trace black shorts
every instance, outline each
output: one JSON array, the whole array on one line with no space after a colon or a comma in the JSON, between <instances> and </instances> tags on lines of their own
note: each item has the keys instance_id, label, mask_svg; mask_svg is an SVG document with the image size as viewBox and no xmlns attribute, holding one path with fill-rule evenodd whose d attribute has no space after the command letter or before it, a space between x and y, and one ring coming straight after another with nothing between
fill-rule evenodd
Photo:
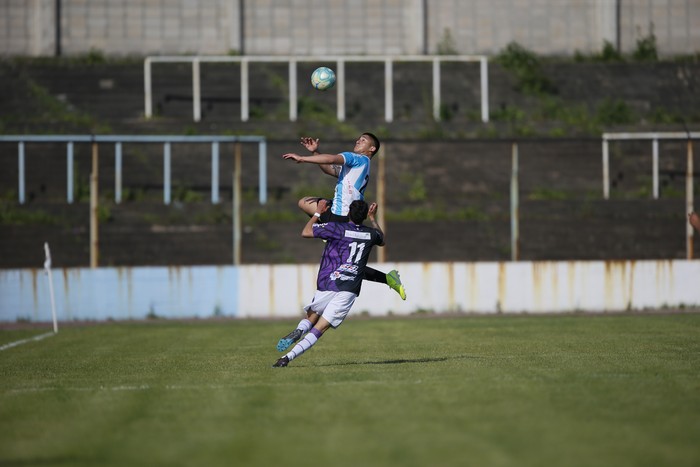
<instances>
[{"instance_id":1,"label":"black shorts","mask_svg":"<svg viewBox=\"0 0 700 467\"><path fill-rule=\"evenodd\" d=\"M321 200L321 199L325 199L328 206L328 210L321 214L319 220L321 223L334 222L349 222L349 216L345 215L345 216L333 214L331 211L332 205L332 200L320 197L316 198L312 198L317 202Z\"/></svg>"}]
</instances>

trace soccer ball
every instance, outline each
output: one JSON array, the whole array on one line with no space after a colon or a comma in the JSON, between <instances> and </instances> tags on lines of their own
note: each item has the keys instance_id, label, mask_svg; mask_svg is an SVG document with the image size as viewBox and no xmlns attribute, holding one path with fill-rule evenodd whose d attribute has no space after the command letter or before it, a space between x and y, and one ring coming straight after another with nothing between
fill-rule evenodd
<instances>
[{"instance_id":1,"label":"soccer ball","mask_svg":"<svg viewBox=\"0 0 700 467\"><path fill-rule=\"evenodd\" d=\"M335 72L331 69L327 67L319 67L312 73L311 78L311 82L314 88L318 90L324 91L333 87L336 81L336 77Z\"/></svg>"}]
</instances>

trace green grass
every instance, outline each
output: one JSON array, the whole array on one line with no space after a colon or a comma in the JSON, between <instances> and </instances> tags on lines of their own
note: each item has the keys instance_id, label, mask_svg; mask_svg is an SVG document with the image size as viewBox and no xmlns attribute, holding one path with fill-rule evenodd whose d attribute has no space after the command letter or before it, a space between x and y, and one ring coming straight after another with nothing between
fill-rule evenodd
<instances>
[{"instance_id":1,"label":"green grass","mask_svg":"<svg viewBox=\"0 0 700 467\"><path fill-rule=\"evenodd\" d=\"M278 338L290 330L297 321L226 321L123 323L64 327L57 335L0 352L0 465L29 465L122 466L126 465L269 466L325 465L342 466L688 466L700 464L700 314L634 315L499 316L396 319L350 319L338 330L328 332L313 349L281 370L269 368L279 355L274 349ZM0 343L28 337L27 331L0 331Z\"/></svg>"}]
</instances>

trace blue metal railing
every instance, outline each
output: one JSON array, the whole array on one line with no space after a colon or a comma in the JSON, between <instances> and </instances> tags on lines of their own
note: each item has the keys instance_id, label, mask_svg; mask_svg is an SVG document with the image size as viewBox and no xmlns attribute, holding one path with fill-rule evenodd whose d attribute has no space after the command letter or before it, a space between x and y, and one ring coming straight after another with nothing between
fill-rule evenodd
<instances>
[{"instance_id":1,"label":"blue metal railing","mask_svg":"<svg viewBox=\"0 0 700 467\"><path fill-rule=\"evenodd\" d=\"M73 171L74 149L74 143L114 143L115 165L115 203L121 203L122 183L123 179L122 174L123 143L163 143L163 165L164 169L163 192L164 204L171 204L171 145L183 143L211 143L211 157L212 161L211 180L211 203L219 203L219 147L221 143L258 143L259 171L259 204L267 204L267 164L266 160L267 142L263 136L214 136L200 135L194 136L172 135L0 135L0 143L18 143L18 197L20 205L26 202L25 167L25 160L26 154L25 143L66 143L67 171L67 203L74 203L74 175Z\"/></svg>"}]
</instances>

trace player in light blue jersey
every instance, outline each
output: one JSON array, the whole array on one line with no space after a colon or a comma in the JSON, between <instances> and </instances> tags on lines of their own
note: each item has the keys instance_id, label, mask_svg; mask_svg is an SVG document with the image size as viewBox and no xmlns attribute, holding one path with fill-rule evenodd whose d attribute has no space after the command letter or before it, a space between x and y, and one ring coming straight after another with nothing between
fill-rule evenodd
<instances>
[{"instance_id":1,"label":"player in light blue jersey","mask_svg":"<svg viewBox=\"0 0 700 467\"><path fill-rule=\"evenodd\" d=\"M287 367L290 361L298 357L315 345L326 330L340 326L348 314L361 290L361 284L372 247L384 245L384 234L375 219L377 207L376 202L369 206L362 200L354 200L349 207L347 222L316 223L328 207L325 199L318 202L318 215L313 214L302 231L302 236L306 238L318 238L326 240L317 278L316 291L312 300L304 309L307 313L307 317L301 321L294 331L280 340L277 347L279 351L284 351L294 342L299 341L292 349L274 363L272 367ZM364 226L363 222L368 217L372 227Z\"/></svg>"},{"instance_id":2,"label":"player in light blue jersey","mask_svg":"<svg viewBox=\"0 0 700 467\"><path fill-rule=\"evenodd\" d=\"M319 165L323 172L337 178L333 200L326 200L331 203L331 209L322 215L321 222L348 222L348 207L354 200L364 200L364 191L369 181L371 160L380 148L380 141L373 133L362 133L356 141L352 152L345 152L337 154L323 154L319 152L319 140L308 137L302 137L301 144L311 152L311 156L304 156L294 153L288 153L281 156L287 160L292 160L298 163L311 163ZM407 299L405 290L397 270L392 270L387 274L372 268L367 267L364 279L375 282L384 283L397 292L403 300ZM299 202L299 206L307 215L311 216L317 212L320 197L304 197Z\"/></svg>"}]
</instances>

